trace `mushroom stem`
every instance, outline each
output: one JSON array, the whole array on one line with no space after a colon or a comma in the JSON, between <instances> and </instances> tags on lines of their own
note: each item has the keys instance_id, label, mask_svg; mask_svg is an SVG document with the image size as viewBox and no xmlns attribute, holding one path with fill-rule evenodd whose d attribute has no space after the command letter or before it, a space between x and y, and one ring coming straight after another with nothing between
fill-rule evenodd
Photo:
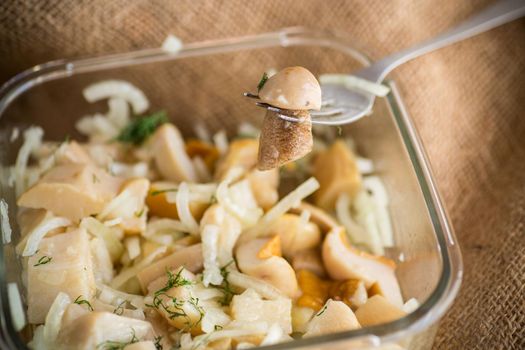
<instances>
[{"instance_id":1,"label":"mushroom stem","mask_svg":"<svg viewBox=\"0 0 525 350\"><path fill-rule=\"evenodd\" d=\"M257 168L260 170L269 170L300 158L309 153L312 149L313 143L311 118L308 110L287 110L285 115L303 120L300 122L292 122L281 119L277 113L272 111L267 111L263 123L260 139Z\"/></svg>"}]
</instances>

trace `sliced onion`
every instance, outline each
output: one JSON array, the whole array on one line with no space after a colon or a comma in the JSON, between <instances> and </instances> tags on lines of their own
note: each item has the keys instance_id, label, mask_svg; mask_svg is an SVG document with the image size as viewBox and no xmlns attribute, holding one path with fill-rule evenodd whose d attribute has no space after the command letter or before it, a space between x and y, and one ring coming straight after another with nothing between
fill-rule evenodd
<instances>
[{"instance_id":1,"label":"sliced onion","mask_svg":"<svg viewBox=\"0 0 525 350\"><path fill-rule=\"evenodd\" d=\"M8 290L7 288L9 304L14 327L16 331L22 330L25 326L27 324L21 297L18 287L17 283L8 283Z\"/></svg>"},{"instance_id":2,"label":"sliced onion","mask_svg":"<svg viewBox=\"0 0 525 350\"><path fill-rule=\"evenodd\" d=\"M205 225L201 233L203 261L204 268L203 273L203 283L207 288L210 284L219 285L222 283L223 279L218 261L218 249L219 231L219 227L215 225Z\"/></svg>"},{"instance_id":3,"label":"sliced onion","mask_svg":"<svg viewBox=\"0 0 525 350\"><path fill-rule=\"evenodd\" d=\"M8 205L2 198L0 201L0 228L2 232L2 240L4 244L7 244L11 242L12 231L9 219L8 210Z\"/></svg>"},{"instance_id":4,"label":"sliced onion","mask_svg":"<svg viewBox=\"0 0 525 350\"><path fill-rule=\"evenodd\" d=\"M72 302L68 294L61 292L59 292L52 304L45 319L44 333L44 337L48 344L53 344L56 340L61 327L61 321L64 313L66 309Z\"/></svg>"},{"instance_id":5,"label":"sliced onion","mask_svg":"<svg viewBox=\"0 0 525 350\"><path fill-rule=\"evenodd\" d=\"M273 207L268 211L265 214L254 227L242 234L241 238L245 241L256 238L263 233L268 226L287 212L319 188L319 183L313 176L300 185L293 191L284 197Z\"/></svg>"},{"instance_id":6,"label":"sliced onion","mask_svg":"<svg viewBox=\"0 0 525 350\"><path fill-rule=\"evenodd\" d=\"M337 84L344 85L347 89L352 90L358 90L366 92L380 97L384 97L390 92L390 88L384 85L380 84L364 79L355 76L344 74L324 74L319 77L320 84Z\"/></svg>"},{"instance_id":7,"label":"sliced onion","mask_svg":"<svg viewBox=\"0 0 525 350\"><path fill-rule=\"evenodd\" d=\"M195 235L199 234L199 226L192 214L189 205L190 198L189 197L189 188L187 183L183 182L179 185L176 197L176 202L178 215L182 223L187 227L189 232Z\"/></svg>"},{"instance_id":8,"label":"sliced onion","mask_svg":"<svg viewBox=\"0 0 525 350\"><path fill-rule=\"evenodd\" d=\"M213 137L213 140L215 145L219 151L220 154L223 155L227 153L229 146L229 145L226 133L224 130L220 130L220 131L216 133Z\"/></svg>"},{"instance_id":9,"label":"sliced onion","mask_svg":"<svg viewBox=\"0 0 525 350\"><path fill-rule=\"evenodd\" d=\"M42 142L42 138L44 133L42 128L33 126L24 131L24 142L19 151L17 157L14 170L15 178L15 185L16 195L19 196L22 194L26 187L25 178L25 173L27 168L27 164L30 156L33 151L40 147Z\"/></svg>"},{"instance_id":10,"label":"sliced onion","mask_svg":"<svg viewBox=\"0 0 525 350\"><path fill-rule=\"evenodd\" d=\"M161 246L156 249L141 261L134 265L128 268L123 269L110 283L110 287L117 289L121 287L129 280L133 277L137 275L137 273L155 261L155 259L164 254L167 250L167 246Z\"/></svg>"},{"instance_id":11,"label":"sliced onion","mask_svg":"<svg viewBox=\"0 0 525 350\"><path fill-rule=\"evenodd\" d=\"M57 228L66 227L73 224L69 219L61 217L52 217L51 215L47 215L49 216L38 225L32 231L27 234L27 242L21 256L31 256L35 254L41 241L45 236L49 232Z\"/></svg>"},{"instance_id":12,"label":"sliced onion","mask_svg":"<svg viewBox=\"0 0 525 350\"><path fill-rule=\"evenodd\" d=\"M228 272L228 276L227 278L230 283L235 286L241 288L245 290L250 288L257 292L258 294L267 299L273 300L285 297L278 289L262 280L253 277L242 273L237 271L232 270Z\"/></svg>"},{"instance_id":13,"label":"sliced onion","mask_svg":"<svg viewBox=\"0 0 525 350\"><path fill-rule=\"evenodd\" d=\"M84 99L91 103L104 99L111 98L120 98L130 103L135 114L140 114L146 111L149 107L149 102L142 91L130 83L122 80L104 80L89 86L83 90Z\"/></svg>"}]
</instances>

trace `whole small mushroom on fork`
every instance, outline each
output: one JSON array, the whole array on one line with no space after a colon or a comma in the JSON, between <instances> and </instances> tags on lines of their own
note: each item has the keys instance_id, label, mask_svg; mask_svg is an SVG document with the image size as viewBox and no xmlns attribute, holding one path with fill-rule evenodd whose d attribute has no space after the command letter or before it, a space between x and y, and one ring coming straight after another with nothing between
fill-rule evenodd
<instances>
[{"instance_id":1,"label":"whole small mushroom on fork","mask_svg":"<svg viewBox=\"0 0 525 350\"><path fill-rule=\"evenodd\" d=\"M269 170L298 159L306 155L312 150L313 143L310 110L320 110L322 101L320 85L314 75L303 67L296 66L285 68L269 78L265 73L258 86L258 96L246 92L244 96L260 99L257 105L267 109L261 131L257 166L259 170Z\"/></svg>"}]
</instances>

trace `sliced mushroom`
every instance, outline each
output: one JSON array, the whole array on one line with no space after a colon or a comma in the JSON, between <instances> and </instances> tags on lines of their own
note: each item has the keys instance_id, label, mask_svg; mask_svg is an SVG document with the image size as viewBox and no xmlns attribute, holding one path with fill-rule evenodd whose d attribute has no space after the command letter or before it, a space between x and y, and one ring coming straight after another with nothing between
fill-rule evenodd
<instances>
[{"instance_id":1,"label":"sliced mushroom","mask_svg":"<svg viewBox=\"0 0 525 350\"><path fill-rule=\"evenodd\" d=\"M98 216L100 219L107 220L120 218L121 222L117 225L127 233L139 233L145 231L147 216L147 209L145 205L145 201L149 188L149 180L142 178L136 178L125 182L120 192L102 211Z\"/></svg>"},{"instance_id":2,"label":"sliced mushroom","mask_svg":"<svg viewBox=\"0 0 525 350\"><path fill-rule=\"evenodd\" d=\"M264 238L262 239L257 239L241 244L236 251L236 259L240 270L244 273L262 280L272 285L278 289L284 294L293 299L298 293L298 285L294 270L286 260L279 256L271 256L265 259L262 253L263 258L260 258L260 252L264 251L271 239Z\"/></svg>"},{"instance_id":3,"label":"sliced mushroom","mask_svg":"<svg viewBox=\"0 0 525 350\"><path fill-rule=\"evenodd\" d=\"M261 101L270 105L289 110L319 110L321 107L321 89L317 80L313 74L304 67L296 66L285 68L270 77L264 84L259 92L259 97Z\"/></svg>"},{"instance_id":4,"label":"sliced mushroom","mask_svg":"<svg viewBox=\"0 0 525 350\"><path fill-rule=\"evenodd\" d=\"M317 246L321 240L321 235L318 226L311 222L303 222L300 216L293 214L284 214L268 227L266 234L272 236L276 235L280 237L282 252L285 257L290 258L297 252L303 250L312 248Z\"/></svg>"},{"instance_id":5,"label":"sliced mushroom","mask_svg":"<svg viewBox=\"0 0 525 350\"><path fill-rule=\"evenodd\" d=\"M347 146L343 140L337 140L326 150L319 153L315 158L313 174L320 183L320 187L314 194L315 203L322 208L328 210L332 210L339 195L346 192L351 198L358 192L362 185L361 175L358 169L355 156Z\"/></svg>"},{"instance_id":6,"label":"sliced mushroom","mask_svg":"<svg viewBox=\"0 0 525 350\"><path fill-rule=\"evenodd\" d=\"M356 316L350 308L344 303L340 301L336 301L329 299L321 309L312 319L308 324L306 333L304 335L305 338L327 334L353 330L361 327Z\"/></svg>"},{"instance_id":7,"label":"sliced mushroom","mask_svg":"<svg viewBox=\"0 0 525 350\"><path fill-rule=\"evenodd\" d=\"M169 181L182 182L182 181L197 182L198 178L190 158L186 152L183 138L178 129L172 124L167 123L159 127L152 136L151 140L152 150L154 155L155 163L161 175Z\"/></svg>"},{"instance_id":8,"label":"sliced mushroom","mask_svg":"<svg viewBox=\"0 0 525 350\"><path fill-rule=\"evenodd\" d=\"M278 191L279 183L279 174L278 169L273 169L265 171L260 171L254 168L246 177L250 183L250 186L257 203L263 210L267 211L278 201L279 197Z\"/></svg>"},{"instance_id":9,"label":"sliced mushroom","mask_svg":"<svg viewBox=\"0 0 525 350\"><path fill-rule=\"evenodd\" d=\"M79 317L73 322L67 323L59 332L57 340L58 346L57 348L63 350L91 350L99 347L106 342L113 343L129 343L134 339L146 340L147 339L152 340L154 336L152 328L149 322L121 316L115 314L110 312L95 312L87 313Z\"/></svg>"},{"instance_id":10,"label":"sliced mushroom","mask_svg":"<svg viewBox=\"0 0 525 350\"><path fill-rule=\"evenodd\" d=\"M333 229L338 227L339 225L335 219L329 214L325 211L315 206L305 202L301 202L298 208L291 208L290 213L298 214L302 214L303 211L308 211L310 215L310 219L313 223L317 224L323 233L328 233Z\"/></svg>"},{"instance_id":11,"label":"sliced mushroom","mask_svg":"<svg viewBox=\"0 0 525 350\"><path fill-rule=\"evenodd\" d=\"M194 334L200 333L201 321L204 314L204 309L199 303L199 299L195 297L194 289L196 281L195 275L183 267L170 271L170 277L165 274L148 285L148 293L153 299L153 306L159 314L163 316L170 325L176 328L186 331L190 331Z\"/></svg>"},{"instance_id":12,"label":"sliced mushroom","mask_svg":"<svg viewBox=\"0 0 525 350\"><path fill-rule=\"evenodd\" d=\"M297 252L293 254L292 259L292 265L295 271L304 270L310 271L320 277L326 277L326 271L323 264L321 254L318 249L305 249Z\"/></svg>"},{"instance_id":13,"label":"sliced mushroom","mask_svg":"<svg viewBox=\"0 0 525 350\"><path fill-rule=\"evenodd\" d=\"M381 256L374 256L359 250L349 244L343 228L333 229L326 237L322 249L322 257L327 271L332 278L337 280L356 279L362 280L365 284L365 288L369 288L376 284L384 297L388 299L392 304L399 306L403 304L400 288L395 273L395 263L391 260Z\"/></svg>"},{"instance_id":14,"label":"sliced mushroom","mask_svg":"<svg viewBox=\"0 0 525 350\"><path fill-rule=\"evenodd\" d=\"M362 326L371 326L389 322L403 317L407 314L403 310L390 302L384 297L380 295L375 295L368 299L366 303L358 308L355 314L358 320Z\"/></svg>"},{"instance_id":15,"label":"sliced mushroom","mask_svg":"<svg viewBox=\"0 0 525 350\"><path fill-rule=\"evenodd\" d=\"M300 158L304 156L312 150L313 140L311 129L311 118L308 110L317 110L321 108L321 88L313 74L303 67L289 67L280 71L266 81L258 93L262 102L280 108L282 112L267 111L261 131L258 161L257 166L259 170L269 170ZM280 115L302 120L301 122L291 122L281 119Z\"/></svg>"},{"instance_id":16,"label":"sliced mushroom","mask_svg":"<svg viewBox=\"0 0 525 350\"><path fill-rule=\"evenodd\" d=\"M121 179L112 176L102 169L94 166L83 164L70 164L54 167L33 186L20 196L17 203L20 206L30 208L42 208L50 211L57 215L66 217L73 221L79 221L83 218L91 215L100 213L107 203L113 199L119 191L122 183Z\"/></svg>"},{"instance_id":17,"label":"sliced mushroom","mask_svg":"<svg viewBox=\"0 0 525 350\"><path fill-rule=\"evenodd\" d=\"M74 141L70 141L60 146L55 154L55 158L56 164L95 164L89 155L81 145Z\"/></svg>"},{"instance_id":18,"label":"sliced mushroom","mask_svg":"<svg viewBox=\"0 0 525 350\"><path fill-rule=\"evenodd\" d=\"M265 300L257 293L253 289L248 289L241 294L233 297L230 307L232 316L236 321L253 323L259 321L263 321L270 325L276 323L282 328L285 333L290 334L292 330L291 318L292 304L291 300L287 298L281 298L274 300Z\"/></svg>"},{"instance_id":19,"label":"sliced mushroom","mask_svg":"<svg viewBox=\"0 0 525 350\"><path fill-rule=\"evenodd\" d=\"M239 139L231 142L229 145L228 151L224 157L218 161L215 174L215 178L221 181L229 170L235 167L241 167L247 171L251 170L257 163L257 152L259 145L258 141L254 139Z\"/></svg>"},{"instance_id":20,"label":"sliced mushroom","mask_svg":"<svg viewBox=\"0 0 525 350\"><path fill-rule=\"evenodd\" d=\"M202 248L202 244L197 244L178 250L170 255L163 258L153 263L140 271L137 276L143 290L144 291L151 282L165 275L166 269L173 270L177 269L182 266L183 266L189 271L196 273L202 270L203 266Z\"/></svg>"},{"instance_id":21,"label":"sliced mushroom","mask_svg":"<svg viewBox=\"0 0 525 350\"><path fill-rule=\"evenodd\" d=\"M154 345L156 344L152 341L141 341L139 342L138 342L126 345L123 350L155 350L158 348Z\"/></svg>"},{"instance_id":22,"label":"sliced mushroom","mask_svg":"<svg viewBox=\"0 0 525 350\"><path fill-rule=\"evenodd\" d=\"M91 253L89 247L88 233L81 228L76 230L42 239L40 243L38 252L29 258L27 266L28 286L27 294L28 310L28 318L30 323L39 324L43 323L51 305L60 292L66 293L73 300L81 295L84 299L88 300L92 297L96 290Z\"/></svg>"}]
</instances>

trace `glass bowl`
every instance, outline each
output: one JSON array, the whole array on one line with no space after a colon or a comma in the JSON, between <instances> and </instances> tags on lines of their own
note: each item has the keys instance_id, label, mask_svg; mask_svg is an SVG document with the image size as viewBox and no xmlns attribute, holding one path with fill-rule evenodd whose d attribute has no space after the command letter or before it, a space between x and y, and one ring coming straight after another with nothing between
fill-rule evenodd
<instances>
[{"instance_id":1,"label":"glass bowl","mask_svg":"<svg viewBox=\"0 0 525 350\"><path fill-rule=\"evenodd\" d=\"M186 44L178 53L167 53L159 48L85 59L55 61L36 66L14 77L0 89L0 194L9 204L10 223L13 229L13 241L0 249L0 344L2 348L27 349L25 343L32 335L28 326L20 332L15 331L7 294L7 282L17 283L24 299L20 263L14 253L14 246L20 238L16 217L15 195L7 180L7 167L14 163L21 141L9 142L14 127L22 130L34 124L43 127L46 139L63 140L65 136L80 137L74 129L75 121L84 115L106 110L105 103L88 104L82 97L82 89L91 83L107 79L122 79L132 82L144 91L155 109L165 109L173 122L187 135L193 134L196 123L203 123L212 131L224 128L232 136L241 120L260 125L264 112L242 97L242 92L256 89L253 85L269 67L280 68L293 65L305 66L315 74L349 72L369 64L368 57L353 47L348 35L339 35L302 28L287 28L279 31L243 37ZM410 349L429 349L432 345L438 321L450 306L459 289L462 273L461 254L437 191L427 159L416 130L406 111L393 81L388 81L392 91L387 97L377 99L372 115L345 127L345 131L355 139L360 153L373 160L389 194L391 215L396 246L387 251L387 255L398 263L397 274L404 298L415 298L421 303L417 310L401 319L386 324L264 347L270 349L310 349L391 348L394 343Z\"/></svg>"}]
</instances>

